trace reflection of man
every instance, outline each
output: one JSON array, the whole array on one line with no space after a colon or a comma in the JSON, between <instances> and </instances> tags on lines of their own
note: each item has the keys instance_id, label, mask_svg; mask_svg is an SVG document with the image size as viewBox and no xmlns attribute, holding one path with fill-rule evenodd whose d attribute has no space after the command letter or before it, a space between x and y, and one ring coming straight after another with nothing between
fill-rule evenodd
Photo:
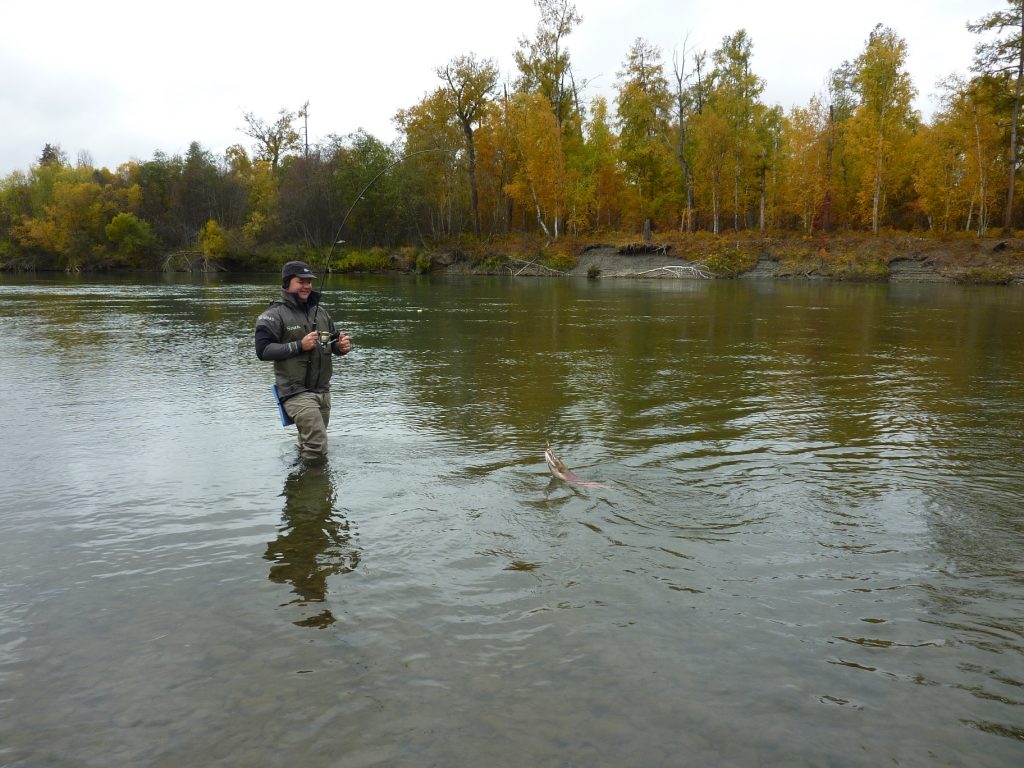
<instances>
[{"instance_id":1,"label":"reflection of man","mask_svg":"<svg viewBox=\"0 0 1024 768\"><path fill-rule=\"evenodd\" d=\"M359 552L351 546L349 524L334 508L336 495L329 468L325 463L306 463L294 470L287 478L282 494L285 498L282 524L277 539L269 543L264 557L272 562L269 578L276 583L290 583L299 604L323 602L326 598L328 576L351 572L359 563ZM335 622L335 618L326 608L321 613L295 623L302 626L324 627Z\"/></svg>"},{"instance_id":2,"label":"reflection of man","mask_svg":"<svg viewBox=\"0 0 1024 768\"><path fill-rule=\"evenodd\" d=\"M319 305L321 294L311 289L315 276L307 263L296 261L285 263L282 272L282 292L258 318L255 331L255 348L258 359L274 361L275 379L278 395L287 414L296 423L300 453L304 459L319 459L327 454L327 428L330 417L330 384L332 373L332 356L348 354L352 344L346 334L337 332L333 321L326 309Z\"/></svg>"}]
</instances>

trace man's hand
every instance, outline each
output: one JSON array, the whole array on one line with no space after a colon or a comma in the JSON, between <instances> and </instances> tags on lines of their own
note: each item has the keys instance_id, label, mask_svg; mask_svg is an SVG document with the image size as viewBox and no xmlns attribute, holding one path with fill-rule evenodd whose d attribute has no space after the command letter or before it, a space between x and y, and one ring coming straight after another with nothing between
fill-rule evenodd
<instances>
[{"instance_id":1,"label":"man's hand","mask_svg":"<svg viewBox=\"0 0 1024 768\"><path fill-rule=\"evenodd\" d=\"M313 331L304 336L301 340L301 346L302 350L307 352L313 350L317 345L319 336L317 332Z\"/></svg>"},{"instance_id":2,"label":"man's hand","mask_svg":"<svg viewBox=\"0 0 1024 768\"><path fill-rule=\"evenodd\" d=\"M337 347L339 354L347 354L351 349L351 342L350 337L346 334L342 333L337 340Z\"/></svg>"}]
</instances>

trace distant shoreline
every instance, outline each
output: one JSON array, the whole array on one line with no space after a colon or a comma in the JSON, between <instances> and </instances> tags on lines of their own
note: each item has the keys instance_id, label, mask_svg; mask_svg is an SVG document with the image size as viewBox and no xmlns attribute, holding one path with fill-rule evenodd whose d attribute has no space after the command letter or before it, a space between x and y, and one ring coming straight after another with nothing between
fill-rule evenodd
<instances>
[{"instance_id":1,"label":"distant shoreline","mask_svg":"<svg viewBox=\"0 0 1024 768\"><path fill-rule=\"evenodd\" d=\"M900 282L999 285L1024 285L1024 238L960 236L940 238L895 235L876 237L861 235L766 238L748 233L721 235L674 233L648 242L589 242L568 237L552 242L510 247L508 243L482 243L463 248L443 246L428 249L374 248L364 251L353 249L354 259L333 259L330 270L326 266L327 255L315 251L298 254L326 274L375 274L398 273L523 276L569 276L599 279L751 279L822 280L838 282ZM81 276L161 274L262 275L276 272L277 259L270 254L237 257L226 265L189 250L190 259L178 261L175 269L83 270ZM22 268L18 270L7 268L4 274L37 275L65 274L63 270ZM165 253L163 264L172 263Z\"/></svg>"}]
</instances>

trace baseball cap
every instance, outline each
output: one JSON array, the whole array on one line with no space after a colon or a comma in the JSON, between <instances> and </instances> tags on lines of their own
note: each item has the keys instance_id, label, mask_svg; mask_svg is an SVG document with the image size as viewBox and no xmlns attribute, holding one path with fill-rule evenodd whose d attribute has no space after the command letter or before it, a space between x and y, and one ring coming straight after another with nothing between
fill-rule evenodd
<instances>
[{"instance_id":1,"label":"baseball cap","mask_svg":"<svg viewBox=\"0 0 1024 768\"><path fill-rule=\"evenodd\" d=\"M316 279L316 275L312 271L310 267L307 263L299 261L289 261L284 266L282 270L282 281L286 286L292 277L296 277L312 279Z\"/></svg>"}]
</instances>

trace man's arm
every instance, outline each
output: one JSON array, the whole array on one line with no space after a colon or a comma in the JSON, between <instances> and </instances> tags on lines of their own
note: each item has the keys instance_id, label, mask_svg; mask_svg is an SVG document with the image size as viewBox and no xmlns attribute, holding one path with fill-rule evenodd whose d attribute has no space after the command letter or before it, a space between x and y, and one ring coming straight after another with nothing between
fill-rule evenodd
<instances>
[{"instance_id":1,"label":"man's arm","mask_svg":"<svg viewBox=\"0 0 1024 768\"><path fill-rule=\"evenodd\" d=\"M298 355L304 352L302 342L298 341L287 343L279 343L276 336L270 328L264 325L258 325L255 332L255 346L257 357L261 360L268 361L281 360Z\"/></svg>"},{"instance_id":2,"label":"man's arm","mask_svg":"<svg viewBox=\"0 0 1024 768\"><path fill-rule=\"evenodd\" d=\"M283 322L280 316L272 308L260 315L257 321L255 331L255 350L257 356L260 360L269 361L281 360L301 354L304 350L301 342L281 343L283 328Z\"/></svg>"}]
</instances>

